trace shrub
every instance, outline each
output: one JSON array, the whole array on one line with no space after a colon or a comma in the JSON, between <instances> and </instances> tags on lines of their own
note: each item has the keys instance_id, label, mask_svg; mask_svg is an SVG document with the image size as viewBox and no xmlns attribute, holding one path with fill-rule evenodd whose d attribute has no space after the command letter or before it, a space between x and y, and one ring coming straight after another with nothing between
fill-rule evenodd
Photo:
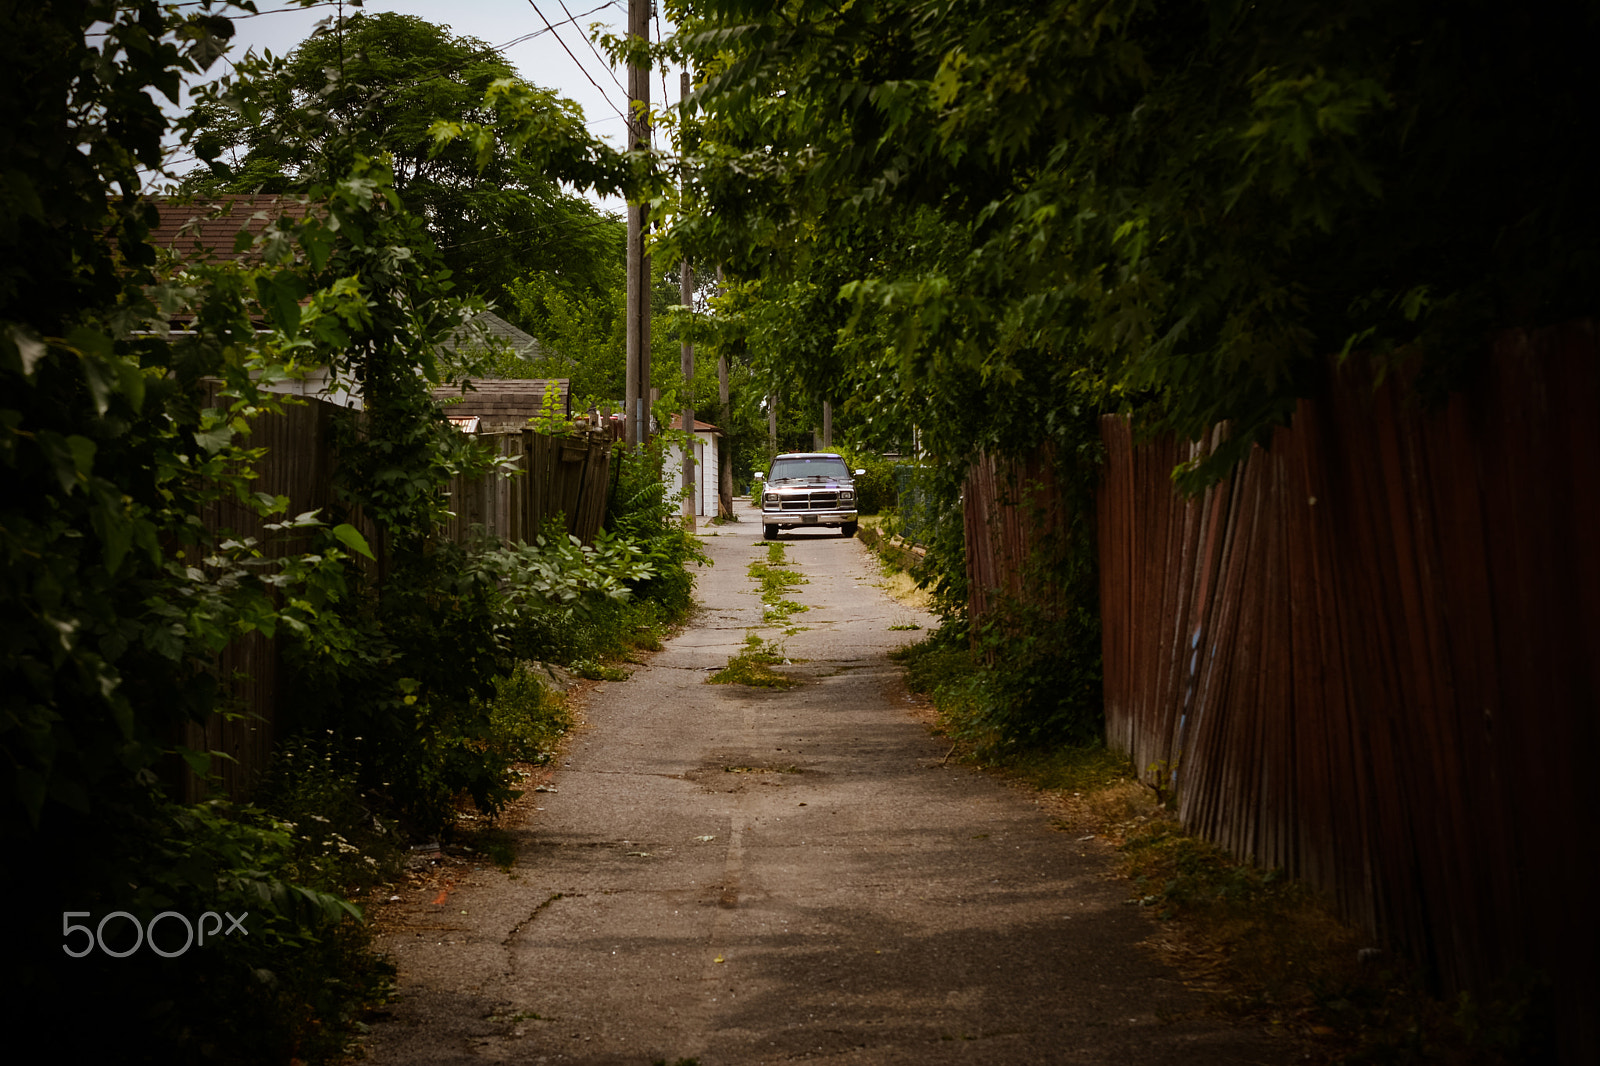
<instances>
[{"instance_id":1,"label":"shrub","mask_svg":"<svg viewBox=\"0 0 1600 1066\"><path fill-rule=\"evenodd\" d=\"M663 444L658 436L646 448L619 453L619 471L608 505L608 525L639 548L644 561L651 565L651 576L633 585L636 596L657 603L674 619L682 616L692 605L693 576L687 564L711 565L696 539L682 528L679 513L662 480Z\"/></svg>"},{"instance_id":2,"label":"shrub","mask_svg":"<svg viewBox=\"0 0 1600 1066\"><path fill-rule=\"evenodd\" d=\"M551 761L561 737L571 725L571 717L560 697L545 686L528 663L519 663L513 671L498 680L490 711L491 733L490 744L515 761L542 764Z\"/></svg>"},{"instance_id":3,"label":"shrub","mask_svg":"<svg viewBox=\"0 0 1600 1066\"><path fill-rule=\"evenodd\" d=\"M854 483L858 513L865 515L877 515L897 505L898 495L894 470L896 464L874 453L845 448L840 451L851 470L862 469L867 473L855 476Z\"/></svg>"}]
</instances>

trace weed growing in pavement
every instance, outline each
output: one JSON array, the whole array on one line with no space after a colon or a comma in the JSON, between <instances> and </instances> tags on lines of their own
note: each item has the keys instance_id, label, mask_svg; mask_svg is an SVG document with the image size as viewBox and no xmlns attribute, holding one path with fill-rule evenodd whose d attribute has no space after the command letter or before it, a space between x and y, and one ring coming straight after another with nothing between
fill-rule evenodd
<instances>
[{"instance_id":1,"label":"weed growing in pavement","mask_svg":"<svg viewBox=\"0 0 1600 1066\"><path fill-rule=\"evenodd\" d=\"M589 680L625 681L630 675L628 671L620 667L604 664L588 659L580 659L571 664L572 671L579 676Z\"/></svg>"},{"instance_id":2,"label":"weed growing in pavement","mask_svg":"<svg viewBox=\"0 0 1600 1066\"><path fill-rule=\"evenodd\" d=\"M780 599L768 607L763 613L763 622L775 625L786 623L789 614L806 611L807 607L791 600Z\"/></svg>"},{"instance_id":3,"label":"weed growing in pavement","mask_svg":"<svg viewBox=\"0 0 1600 1066\"><path fill-rule=\"evenodd\" d=\"M798 684L797 680L772 670L771 666L803 661L787 658L778 644L761 640L759 636L751 634L746 637L745 650L732 656L725 668L708 678L707 684L739 684L755 687L788 688Z\"/></svg>"},{"instance_id":4,"label":"weed growing in pavement","mask_svg":"<svg viewBox=\"0 0 1600 1066\"><path fill-rule=\"evenodd\" d=\"M809 610L806 606L785 598L784 593L790 588L807 582L805 578L797 571L785 568L781 564L787 561L784 552L784 545L777 543L765 544L767 557L765 561L757 560L751 563L748 572L760 587L762 602L767 605L762 617L767 624L783 624L791 614Z\"/></svg>"}]
</instances>

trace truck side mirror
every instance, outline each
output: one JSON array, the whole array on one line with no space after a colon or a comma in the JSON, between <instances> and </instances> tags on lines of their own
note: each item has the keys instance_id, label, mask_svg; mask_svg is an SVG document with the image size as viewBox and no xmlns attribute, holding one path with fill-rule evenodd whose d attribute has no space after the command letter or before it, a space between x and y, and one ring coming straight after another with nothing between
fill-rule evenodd
<instances>
[{"instance_id":1,"label":"truck side mirror","mask_svg":"<svg viewBox=\"0 0 1600 1066\"><path fill-rule=\"evenodd\" d=\"M753 473L753 479L760 480L764 479L764 475L760 472Z\"/></svg>"},{"instance_id":2,"label":"truck side mirror","mask_svg":"<svg viewBox=\"0 0 1600 1066\"><path fill-rule=\"evenodd\" d=\"M867 473L865 469L857 469L853 472L855 476L863 476Z\"/></svg>"}]
</instances>

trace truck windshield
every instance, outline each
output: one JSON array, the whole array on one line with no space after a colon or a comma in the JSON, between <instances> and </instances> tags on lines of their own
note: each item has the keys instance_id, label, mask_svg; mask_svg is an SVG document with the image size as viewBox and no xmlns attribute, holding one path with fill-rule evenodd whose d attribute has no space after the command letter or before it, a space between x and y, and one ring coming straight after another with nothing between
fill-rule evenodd
<instances>
[{"instance_id":1,"label":"truck windshield","mask_svg":"<svg viewBox=\"0 0 1600 1066\"><path fill-rule=\"evenodd\" d=\"M832 456L825 457L793 458L782 458L774 460L770 476L774 480L820 477L830 479L848 479L850 472L841 458Z\"/></svg>"}]
</instances>

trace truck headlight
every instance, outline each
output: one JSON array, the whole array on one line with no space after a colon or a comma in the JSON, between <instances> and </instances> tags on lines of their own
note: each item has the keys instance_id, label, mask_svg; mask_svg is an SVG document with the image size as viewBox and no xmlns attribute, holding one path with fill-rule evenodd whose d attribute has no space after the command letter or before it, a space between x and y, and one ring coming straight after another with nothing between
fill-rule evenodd
<instances>
[{"instance_id":1,"label":"truck headlight","mask_svg":"<svg viewBox=\"0 0 1600 1066\"><path fill-rule=\"evenodd\" d=\"M780 497L775 493L766 493L763 498L764 505L776 505L779 501Z\"/></svg>"},{"instance_id":2,"label":"truck headlight","mask_svg":"<svg viewBox=\"0 0 1600 1066\"><path fill-rule=\"evenodd\" d=\"M842 490L839 492L838 499L842 502L853 502L854 498L853 490Z\"/></svg>"}]
</instances>

